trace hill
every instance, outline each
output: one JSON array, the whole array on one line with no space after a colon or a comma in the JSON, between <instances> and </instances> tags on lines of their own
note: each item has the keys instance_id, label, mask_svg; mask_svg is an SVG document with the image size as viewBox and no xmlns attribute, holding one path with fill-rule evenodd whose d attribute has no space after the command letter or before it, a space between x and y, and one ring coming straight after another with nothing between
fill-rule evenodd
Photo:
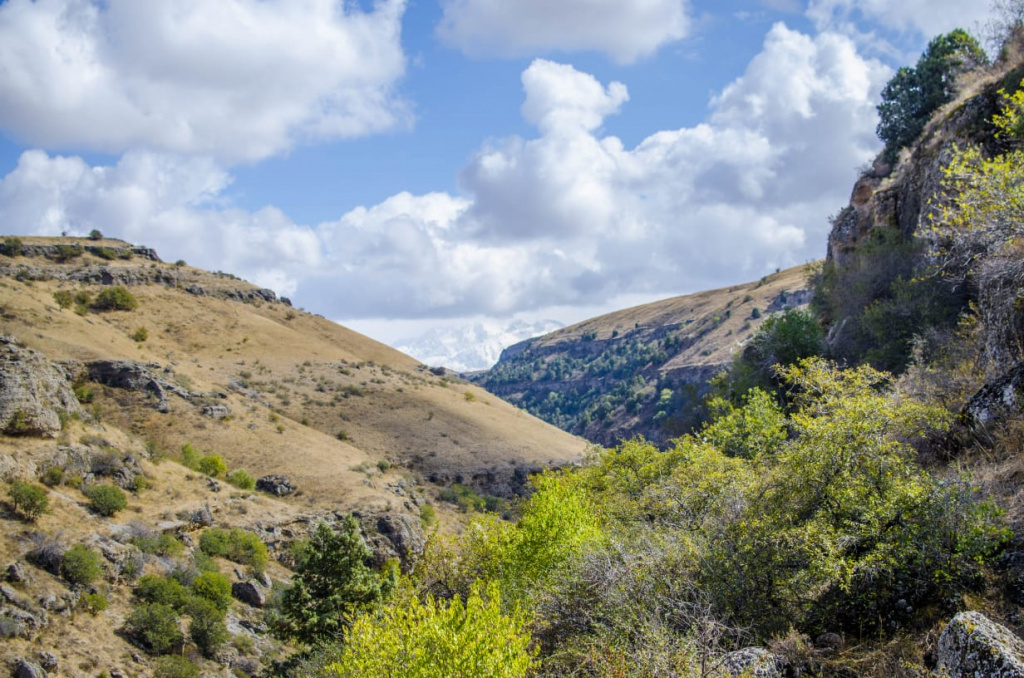
<instances>
[{"instance_id":1,"label":"hill","mask_svg":"<svg viewBox=\"0 0 1024 678\"><path fill-rule=\"evenodd\" d=\"M437 499L449 484L462 484L483 496L510 498L522 492L529 473L578 458L587 445L478 388L316 315L292 307L289 301L227 274L162 262L154 251L115 240L4 238L0 254L0 476L6 482L60 478L49 492L51 510L28 529L10 501L0 514L0 566L27 573L0 593L0 624L6 659L34 656L42 646L59 658L62 675L91 675L119 668L123 675L150 675L151 661L124 659L138 653L117 632L132 603L124 569L125 558L144 558L144 571L165 574L178 566L173 559L140 555L135 536L161 531L187 543L202 526L240 527L254 532L286 563L290 543L307 535L310 525L355 510L378 557L401 556L408 565L423 546L421 516L455 517L456 506ZM54 542L62 549L85 543L103 553L110 579L98 589L111 603L100 624L73 612L81 591L68 591L58 575L30 565L41 544ZM112 519L95 515L83 490L107 482L132 490L126 510ZM256 645L247 655L272 660L280 644L238 626L259 621L259 612L236 603L227 622ZM226 468L213 477L162 458L182 459L181 450L187 443L198 458L220 458ZM270 493L234 488L225 481L225 470L240 470L267 480ZM273 560L268 571L270 579L287 581L291 572Z\"/></svg>"},{"instance_id":2,"label":"hill","mask_svg":"<svg viewBox=\"0 0 1024 678\"><path fill-rule=\"evenodd\" d=\"M508 348L493 369L472 377L476 383L544 420L598 444L611 445L639 434L654 442L664 442L687 431L696 422L690 414L707 388L707 380L730 365L734 356L770 314L809 303L806 267L797 267L769 275L757 281L656 302L594 318Z\"/></svg>"}]
</instances>

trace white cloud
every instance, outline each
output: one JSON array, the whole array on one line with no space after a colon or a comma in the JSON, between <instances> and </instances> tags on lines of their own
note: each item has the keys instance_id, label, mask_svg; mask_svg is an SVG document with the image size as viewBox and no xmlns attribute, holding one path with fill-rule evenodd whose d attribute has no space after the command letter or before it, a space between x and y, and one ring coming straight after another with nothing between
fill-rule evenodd
<instances>
[{"instance_id":1,"label":"white cloud","mask_svg":"<svg viewBox=\"0 0 1024 678\"><path fill-rule=\"evenodd\" d=\"M523 73L523 115L539 129L536 138L506 140L481 149L459 175L463 195L403 193L314 227L299 226L272 206L251 214L220 203L231 178L211 160L152 154L130 154L113 167L90 167L80 159L25 153L17 169L0 182L0 219L33 232L86 231L91 229L156 246L165 257L231 271L295 295L296 301L334 318L432 318L478 315L504 316L557 306L597 306L627 295L666 295L731 283L822 256L829 214L846 201L857 169L877 151L875 100L890 72L878 63L860 58L851 39L830 33L812 38L776 25L746 72L714 98L706 124L654 133L631 150L601 131L602 122L629 100L624 85L605 84L571 67L538 59Z\"/></svg>"},{"instance_id":2,"label":"white cloud","mask_svg":"<svg viewBox=\"0 0 1024 678\"><path fill-rule=\"evenodd\" d=\"M367 14L340 0L72 0L6 0L0 8L0 126L26 142L40 147L85 149L119 153L141 147L161 151L214 155L224 161L252 161L280 153L301 142L359 136L402 125L409 118L405 104L394 96L393 87L406 67L399 36L406 0L382 0Z\"/></svg>"},{"instance_id":3,"label":"white cloud","mask_svg":"<svg viewBox=\"0 0 1024 678\"><path fill-rule=\"evenodd\" d=\"M956 28L971 30L989 18L989 2L985 0L903 0L896 2L889 0L811 0L808 9L808 16L822 29L833 29L841 26L852 30L852 21L858 18L876 22L889 29L907 32L916 32L928 39Z\"/></svg>"},{"instance_id":4,"label":"white cloud","mask_svg":"<svg viewBox=\"0 0 1024 678\"><path fill-rule=\"evenodd\" d=\"M553 51L600 51L619 62L628 63L650 55L665 44L687 37L691 24L686 0L521 0L441 0L444 14L437 31L443 40L472 56L524 56Z\"/></svg>"}]
</instances>

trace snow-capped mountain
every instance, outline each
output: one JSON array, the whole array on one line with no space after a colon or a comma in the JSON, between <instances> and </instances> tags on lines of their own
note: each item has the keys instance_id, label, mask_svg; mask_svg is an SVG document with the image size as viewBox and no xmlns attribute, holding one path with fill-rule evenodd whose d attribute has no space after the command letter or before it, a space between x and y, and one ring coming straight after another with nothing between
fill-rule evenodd
<instances>
[{"instance_id":1,"label":"snow-capped mountain","mask_svg":"<svg viewBox=\"0 0 1024 678\"><path fill-rule=\"evenodd\" d=\"M419 336L398 342L395 348L428 365L446 367L457 372L467 372L489 369L497 362L503 349L524 340L560 329L565 325L553 320L531 322L516 320L507 325L486 321L466 325L435 328Z\"/></svg>"}]
</instances>

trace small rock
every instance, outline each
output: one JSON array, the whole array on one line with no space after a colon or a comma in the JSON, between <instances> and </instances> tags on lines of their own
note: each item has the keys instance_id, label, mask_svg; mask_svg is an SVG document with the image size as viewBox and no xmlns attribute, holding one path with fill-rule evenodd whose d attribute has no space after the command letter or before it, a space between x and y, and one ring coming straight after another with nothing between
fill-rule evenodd
<instances>
[{"instance_id":1,"label":"small rock","mask_svg":"<svg viewBox=\"0 0 1024 678\"><path fill-rule=\"evenodd\" d=\"M266 590L260 585L253 581L240 581L232 584L232 595L237 599L253 607L262 608L266 605Z\"/></svg>"},{"instance_id":2,"label":"small rock","mask_svg":"<svg viewBox=\"0 0 1024 678\"><path fill-rule=\"evenodd\" d=\"M183 521L191 523L195 527L208 527L213 525L213 518L212 513L208 504L201 507L190 511L186 510L178 513L176 517Z\"/></svg>"},{"instance_id":3,"label":"small rock","mask_svg":"<svg viewBox=\"0 0 1024 678\"><path fill-rule=\"evenodd\" d=\"M257 480L256 487L257 490L278 496L285 496L294 493L296 489L285 475L268 475Z\"/></svg>"},{"instance_id":4,"label":"small rock","mask_svg":"<svg viewBox=\"0 0 1024 678\"><path fill-rule=\"evenodd\" d=\"M213 479L208 479L208 489L213 492L221 492L221 486L219 482Z\"/></svg>"},{"instance_id":5,"label":"small rock","mask_svg":"<svg viewBox=\"0 0 1024 678\"><path fill-rule=\"evenodd\" d=\"M47 671L55 671L59 665L59 660L57 656L50 652L44 651L39 654L41 666Z\"/></svg>"},{"instance_id":6,"label":"small rock","mask_svg":"<svg viewBox=\"0 0 1024 678\"><path fill-rule=\"evenodd\" d=\"M833 633L825 633L817 637L814 643L815 647L821 649L825 649L835 651L841 650L844 646L844 640L839 634Z\"/></svg>"},{"instance_id":7,"label":"small rock","mask_svg":"<svg viewBox=\"0 0 1024 678\"><path fill-rule=\"evenodd\" d=\"M202 408L201 412L203 416L222 420L231 416L232 412L229 407L222 405L207 405Z\"/></svg>"},{"instance_id":8,"label":"small rock","mask_svg":"<svg viewBox=\"0 0 1024 678\"><path fill-rule=\"evenodd\" d=\"M18 659L14 673L14 678L47 678L47 673L41 666L23 659Z\"/></svg>"},{"instance_id":9,"label":"small rock","mask_svg":"<svg viewBox=\"0 0 1024 678\"><path fill-rule=\"evenodd\" d=\"M23 564L19 562L15 562L8 566L7 571L7 578L9 582L16 583L23 583L27 581L27 574Z\"/></svg>"},{"instance_id":10,"label":"small rock","mask_svg":"<svg viewBox=\"0 0 1024 678\"><path fill-rule=\"evenodd\" d=\"M781 659L775 655L762 648L756 647L750 647L728 653L723 657L721 666L722 670L721 675L731 678L736 678L740 676L756 678L782 678Z\"/></svg>"},{"instance_id":11,"label":"small rock","mask_svg":"<svg viewBox=\"0 0 1024 678\"><path fill-rule=\"evenodd\" d=\"M1003 626L996 624L980 613L971 611L957 614L940 635L938 646L938 668L940 672L944 670L950 678L1024 678L1024 642Z\"/></svg>"}]
</instances>

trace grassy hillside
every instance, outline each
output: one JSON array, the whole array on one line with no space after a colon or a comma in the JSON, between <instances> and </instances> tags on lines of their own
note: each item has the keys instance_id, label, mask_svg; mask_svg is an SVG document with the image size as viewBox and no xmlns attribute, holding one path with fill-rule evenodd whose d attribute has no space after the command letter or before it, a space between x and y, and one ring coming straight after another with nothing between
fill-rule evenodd
<instances>
[{"instance_id":1,"label":"grassy hillside","mask_svg":"<svg viewBox=\"0 0 1024 678\"><path fill-rule=\"evenodd\" d=\"M687 431L695 422L691 413L706 388L706 381L726 367L769 315L786 309L807 305L806 267L796 267L745 284L668 299L600 316L509 348L495 367L473 379L497 395L568 431L607 446L642 433L649 440L661 442Z\"/></svg>"},{"instance_id":2,"label":"grassy hillside","mask_svg":"<svg viewBox=\"0 0 1024 678\"><path fill-rule=\"evenodd\" d=\"M0 567L17 564L27 576L0 591L0 662L37 658L42 647L60 659L57 675L95 675L116 669L124 675L152 675L158 661L130 644L120 629L138 603L130 588L141 573L166 576L191 565L203 526L187 518L206 507L216 528L238 527L258 535L270 548L269 578L280 583L291 579L289 548L321 518L334 522L343 512L357 511L378 558L396 554L412 558L422 545L422 525L439 518L451 528L461 521L449 484L470 487L481 495L509 498L523 491L529 472L580 458L587 445L468 383L432 371L407 356L327 320L291 307L290 303L230 275L159 261L155 253L114 240L0 238L0 331L15 363L37 355L67 371L81 402L81 412L65 412L55 439L21 436L13 423L0 441ZM225 618L234 639L222 648L221 668L240 658L260 662L266 667L289 647L265 634L262 611L235 601ZM103 555L103 575L92 588L110 604L94 618L80 607L89 589L70 585L61 570L47 571L37 562L40 548L62 550L82 544ZM286 475L295 491L284 498L230 485L221 471L215 479L175 462L187 442L203 457L221 457L228 470L243 469L254 477ZM37 485L49 473L61 475L46 492L50 510L31 523L7 496L20 480ZM129 489L127 507L112 517L101 517L90 506L89 487L117 483ZM141 555L136 536L169 534L179 551L176 556ZM122 284L138 303L134 310L98 310L98 295ZM99 375L97 365L133 370L142 380L129 388ZM232 581L246 581L242 567L221 557L213 559ZM186 655L212 669L217 667L186 642ZM123 558L141 558L142 570L126 572ZM0 377L0 395L15 384ZM377 531L397 529L390 539ZM91 303L74 301L86 292Z\"/></svg>"}]
</instances>

